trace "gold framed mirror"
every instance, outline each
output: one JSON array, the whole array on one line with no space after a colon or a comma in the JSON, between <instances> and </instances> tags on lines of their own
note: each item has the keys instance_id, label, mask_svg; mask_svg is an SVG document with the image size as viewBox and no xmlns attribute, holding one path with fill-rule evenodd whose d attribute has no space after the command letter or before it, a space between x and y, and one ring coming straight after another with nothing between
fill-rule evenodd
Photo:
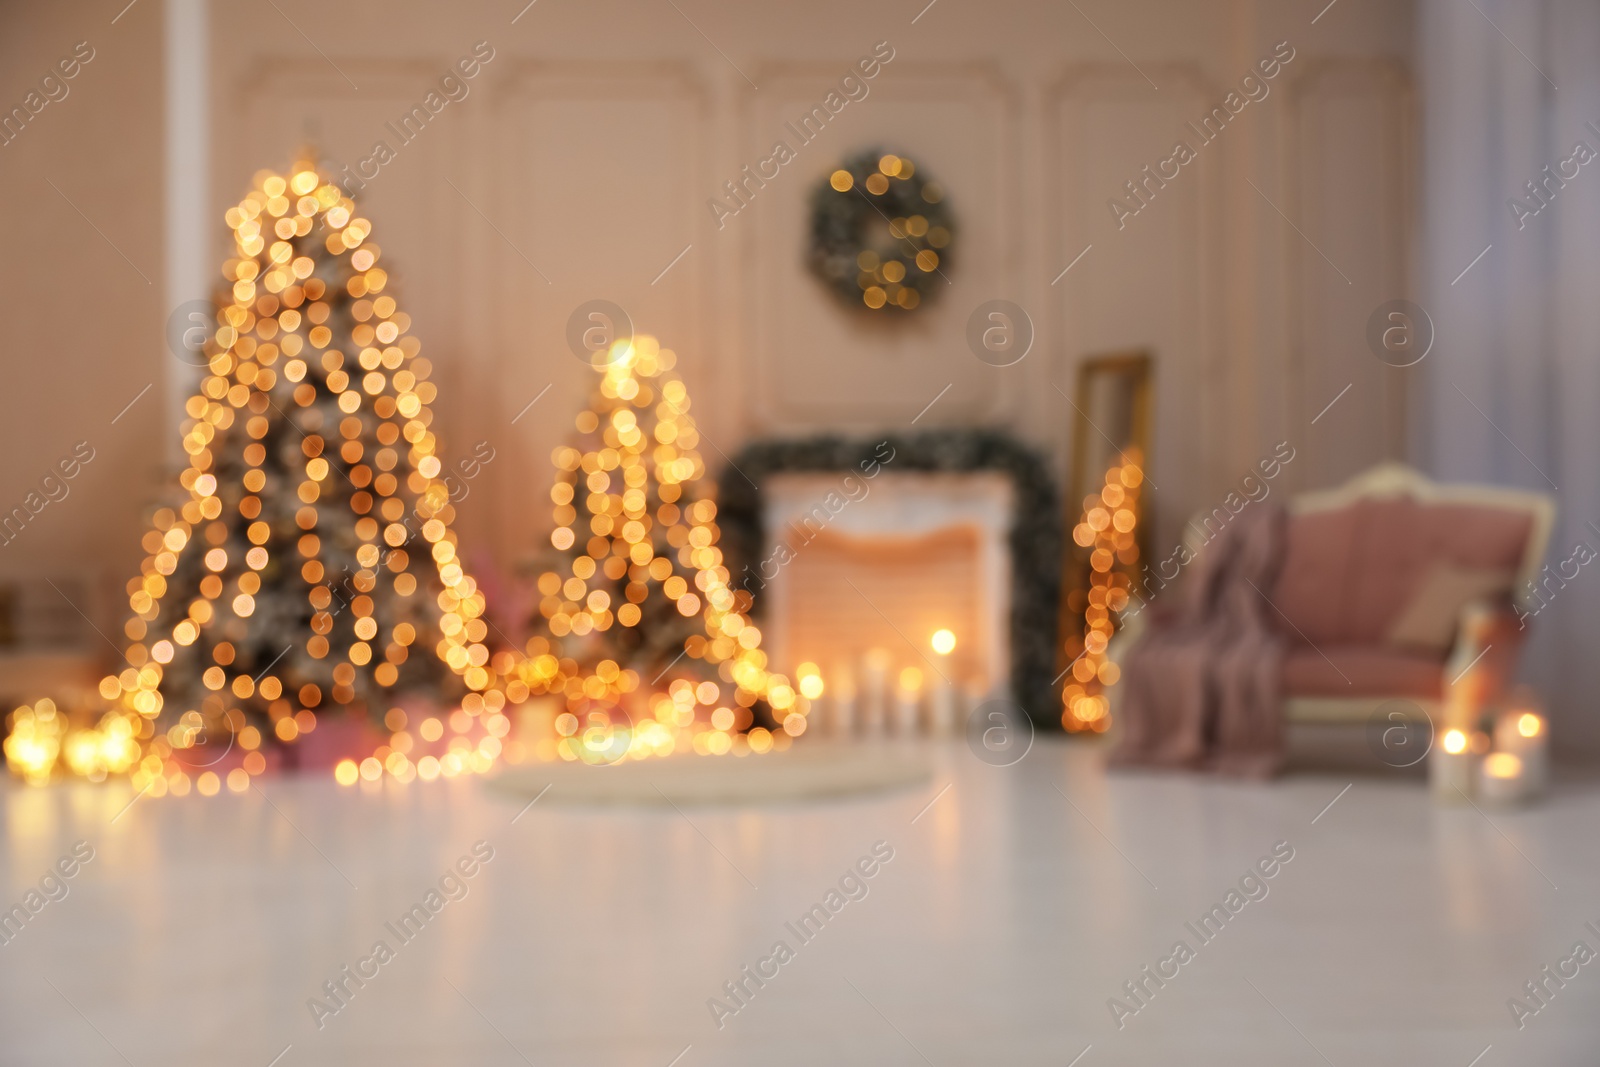
<instances>
[{"instance_id":1,"label":"gold framed mirror","mask_svg":"<svg viewBox=\"0 0 1600 1067\"><path fill-rule=\"evenodd\" d=\"M1117 667L1104 656L1145 556L1148 525L1144 469L1150 447L1152 358L1147 351L1128 351L1086 358L1078 366L1066 505L1058 671L1062 671L1062 723L1069 732L1102 732L1110 726L1104 689L1117 681Z\"/></svg>"}]
</instances>

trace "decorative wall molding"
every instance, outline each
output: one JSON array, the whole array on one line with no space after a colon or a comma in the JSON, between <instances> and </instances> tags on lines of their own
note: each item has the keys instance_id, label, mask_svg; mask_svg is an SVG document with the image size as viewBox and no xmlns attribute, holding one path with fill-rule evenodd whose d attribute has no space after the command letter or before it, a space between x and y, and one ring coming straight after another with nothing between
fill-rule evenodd
<instances>
[{"instance_id":1,"label":"decorative wall molding","mask_svg":"<svg viewBox=\"0 0 1600 1067\"><path fill-rule=\"evenodd\" d=\"M1347 383L1353 387L1317 426L1317 441L1302 469L1294 471L1299 485L1332 485L1380 461L1403 458L1406 451L1407 386L1411 371L1385 367L1366 346L1366 318L1382 301L1412 297L1415 217L1414 102L1409 76L1400 64L1384 59L1309 59L1289 83L1291 111L1281 146L1284 209L1304 235L1286 229L1282 237L1289 284L1285 292L1289 343L1286 367L1291 426L1308 426ZM1322 225L1324 215L1337 218L1337 225Z\"/></svg>"},{"instance_id":2,"label":"decorative wall molding","mask_svg":"<svg viewBox=\"0 0 1600 1067\"><path fill-rule=\"evenodd\" d=\"M1047 286L1051 392L1071 394L1077 363L1099 352L1138 348L1152 351L1156 427L1150 460L1151 477L1172 487L1165 497L1151 501L1158 542L1200 503L1232 429L1229 355L1220 292L1227 258L1222 151L1239 149L1231 144L1197 148L1197 159L1151 196L1148 205L1119 229L1107 205L1112 196L1130 201L1123 183L1139 177L1143 168L1169 156L1177 139L1196 140L1185 125L1221 102L1227 91L1192 63L1145 67L1161 88L1158 95L1141 74L1125 65L1096 64L1068 66L1047 89L1043 111L1045 188L1058 187L1063 195L1045 198L1046 261L1066 266L1090 244L1095 248L1056 284ZM1071 419L1054 424L1059 455L1067 454Z\"/></svg>"},{"instance_id":3,"label":"decorative wall molding","mask_svg":"<svg viewBox=\"0 0 1600 1067\"><path fill-rule=\"evenodd\" d=\"M497 74L479 149L483 209L501 232L481 231L487 328L482 342L486 357L481 390L514 444L505 462L488 472L500 558L513 560L529 551L546 532L551 450L570 434L576 399L593 387L593 371L567 348L567 320L585 302L604 299L625 308L635 333L652 334L677 353L692 398L706 397L711 413L723 402L715 331L706 329L709 280L713 275L697 193L706 183L706 158L714 121L711 91L694 66L678 62L580 63L512 59ZM695 407L711 434L721 435L717 420ZM518 413L548 386L551 392L525 415Z\"/></svg>"},{"instance_id":4,"label":"decorative wall molding","mask_svg":"<svg viewBox=\"0 0 1600 1067\"><path fill-rule=\"evenodd\" d=\"M992 63L927 64L899 55L870 82L867 98L849 104L741 214L725 224L739 242L742 349L749 353L747 427L799 432L828 428L904 425L932 398L924 379L931 364L954 386L931 421L1002 422L1016 417L1024 391L1016 377L995 375L969 353L964 338L966 318L979 303L1015 290L1026 236L1018 224L1019 174L1005 162L1015 158L1021 111L1019 94ZM844 158L874 144L906 152L944 185L957 221L959 252L946 293L906 316L852 315L804 266L810 191ZM785 127L851 71L853 56L834 63L765 63L752 73L763 89L739 108L737 140L739 165L768 156L775 139L796 140ZM918 387L907 389L905 380L914 369ZM772 248L793 249L792 254L773 255Z\"/></svg>"},{"instance_id":5,"label":"decorative wall molding","mask_svg":"<svg viewBox=\"0 0 1600 1067\"><path fill-rule=\"evenodd\" d=\"M1151 475L1168 490L1153 515L1157 541L1227 480L1230 462L1276 434L1276 421L1304 427L1326 401L1314 375L1371 356L1353 345L1352 310L1308 306L1308 271L1322 261L1243 180L1249 178L1293 219L1361 189L1380 190L1390 235L1353 269L1401 287L1409 260L1409 82L1399 61L1300 56L1261 102L1119 233L1104 204L1230 89L1214 64L1077 62L1017 75L983 58L932 64L897 43L897 58L737 216L720 228L706 204L858 59L741 62L761 91L713 63L673 58L553 62L500 49L433 145L387 167L368 198L382 242L403 268L424 344L440 359L440 423L448 448L489 439L499 454L462 510L462 529L504 562L521 556L542 537L549 450L563 439L589 373L563 346L566 317L586 298L614 299L679 355L704 433L730 456L751 433L860 432L907 423L940 395L917 425L1005 425L1048 450L1054 470L1065 467L1072 368L1089 353L1142 345L1154 351L1157 421ZM809 191L841 157L870 143L901 147L947 186L962 229L950 298L895 322L856 321L804 269L803 241ZM323 58L261 53L227 86L246 120L219 126L216 188L226 193L242 182L276 138L287 153L308 137L371 140L358 107L386 120L426 91L455 58L442 51L391 62L334 58L362 88L358 95ZM980 301L1007 298L1029 309L1037 336L1028 358L1014 368L985 367L965 347L965 320ZM1338 478L1369 461L1373 442L1337 422L1338 408L1315 428L1337 468L1296 471L1306 484ZM1395 454L1404 431L1402 383L1389 383L1369 413L1389 427L1382 454ZM1365 110L1383 127L1373 150L1343 116ZM1363 162L1321 170L1317 155L1358 149ZM575 258L544 244L551 232L583 240ZM1054 286L1058 273L1091 243L1095 248ZM548 385L551 392L513 426L510 421Z\"/></svg>"}]
</instances>

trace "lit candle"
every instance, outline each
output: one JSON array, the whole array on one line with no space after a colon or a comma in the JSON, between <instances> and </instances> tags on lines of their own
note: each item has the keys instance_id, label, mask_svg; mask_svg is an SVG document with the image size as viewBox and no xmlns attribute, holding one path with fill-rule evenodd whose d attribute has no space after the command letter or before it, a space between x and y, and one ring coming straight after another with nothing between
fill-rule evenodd
<instances>
[{"instance_id":1,"label":"lit candle","mask_svg":"<svg viewBox=\"0 0 1600 1067\"><path fill-rule=\"evenodd\" d=\"M1492 642L1496 616L1484 605L1475 604L1464 610L1454 654L1446 668L1445 676L1454 680L1448 688L1443 707L1444 723L1449 728L1469 730L1480 720L1493 679L1492 665L1483 662L1485 649Z\"/></svg>"},{"instance_id":2,"label":"lit candle","mask_svg":"<svg viewBox=\"0 0 1600 1067\"><path fill-rule=\"evenodd\" d=\"M999 695L990 691L986 680L978 676L968 676L961 685L961 693L957 709L957 731L963 731L974 711L992 696Z\"/></svg>"},{"instance_id":3,"label":"lit candle","mask_svg":"<svg viewBox=\"0 0 1600 1067\"><path fill-rule=\"evenodd\" d=\"M923 676L921 671L914 667L907 667L900 672L895 709L895 719L894 732L900 737L911 737L917 735L921 715Z\"/></svg>"},{"instance_id":4,"label":"lit candle","mask_svg":"<svg viewBox=\"0 0 1600 1067\"><path fill-rule=\"evenodd\" d=\"M1524 772L1524 761L1513 753L1496 751L1482 761L1478 778L1478 796L1484 803L1511 804L1524 800L1528 795L1528 781Z\"/></svg>"},{"instance_id":5,"label":"lit candle","mask_svg":"<svg viewBox=\"0 0 1600 1067\"><path fill-rule=\"evenodd\" d=\"M888 713L890 656L886 650L876 648L868 652L864 658L862 670L862 683L860 712L863 731L867 736L878 736L883 733Z\"/></svg>"},{"instance_id":6,"label":"lit candle","mask_svg":"<svg viewBox=\"0 0 1600 1067\"><path fill-rule=\"evenodd\" d=\"M1429 774L1431 788L1436 801L1443 803L1462 803L1471 794L1473 783L1472 769L1474 760L1466 733L1458 729L1448 729L1429 755Z\"/></svg>"},{"instance_id":7,"label":"lit candle","mask_svg":"<svg viewBox=\"0 0 1600 1067\"><path fill-rule=\"evenodd\" d=\"M1543 717L1522 706L1502 715L1496 721L1494 731L1494 746L1497 752L1504 752L1517 756L1522 765L1522 774L1526 790L1529 795L1542 791L1548 783L1548 726Z\"/></svg>"},{"instance_id":8,"label":"lit candle","mask_svg":"<svg viewBox=\"0 0 1600 1067\"><path fill-rule=\"evenodd\" d=\"M846 675L831 686L830 715L828 721L828 731L832 736L845 737L853 735L856 729L856 695L853 679Z\"/></svg>"},{"instance_id":9,"label":"lit candle","mask_svg":"<svg viewBox=\"0 0 1600 1067\"><path fill-rule=\"evenodd\" d=\"M950 629L941 629L932 634L931 645L937 657L939 677L933 681L929 699L929 732L936 737L947 737L953 732L956 716L957 697L955 684L951 679L952 670L950 657L956 646L956 637Z\"/></svg>"},{"instance_id":10,"label":"lit candle","mask_svg":"<svg viewBox=\"0 0 1600 1067\"><path fill-rule=\"evenodd\" d=\"M824 707L821 700L827 688L816 663L808 661L800 664L796 670L797 687L802 698L806 700L811 708L818 709ZM826 727L831 731L833 724L827 722Z\"/></svg>"}]
</instances>

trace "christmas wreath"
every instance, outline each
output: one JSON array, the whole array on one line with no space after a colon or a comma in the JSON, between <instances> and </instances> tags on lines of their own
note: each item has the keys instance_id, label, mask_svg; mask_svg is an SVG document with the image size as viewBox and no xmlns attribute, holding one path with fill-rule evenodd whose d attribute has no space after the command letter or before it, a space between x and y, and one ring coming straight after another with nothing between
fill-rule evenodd
<instances>
[{"instance_id":1,"label":"christmas wreath","mask_svg":"<svg viewBox=\"0 0 1600 1067\"><path fill-rule=\"evenodd\" d=\"M819 185L813 195L810 264L819 277L849 304L875 310L887 309L913 310L945 283L954 226L941 186L920 171L909 158L871 149L851 158Z\"/></svg>"}]
</instances>

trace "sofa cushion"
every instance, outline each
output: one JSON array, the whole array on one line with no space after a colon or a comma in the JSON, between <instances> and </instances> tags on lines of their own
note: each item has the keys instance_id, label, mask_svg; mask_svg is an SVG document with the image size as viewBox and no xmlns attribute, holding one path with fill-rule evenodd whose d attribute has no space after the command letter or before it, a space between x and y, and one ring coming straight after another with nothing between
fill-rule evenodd
<instances>
[{"instance_id":1,"label":"sofa cushion","mask_svg":"<svg viewBox=\"0 0 1600 1067\"><path fill-rule=\"evenodd\" d=\"M1388 644L1421 653L1438 655L1447 652L1454 639L1463 610L1469 604L1483 601L1506 602L1515 575L1511 570L1464 568L1440 560L1428 567L1416 592L1391 624L1386 635Z\"/></svg>"},{"instance_id":2,"label":"sofa cushion","mask_svg":"<svg viewBox=\"0 0 1600 1067\"><path fill-rule=\"evenodd\" d=\"M1354 506L1289 516L1283 560L1272 598L1274 605L1290 624L1289 639L1301 638L1314 644L1337 643L1344 641L1344 601L1349 588L1356 538L1358 512Z\"/></svg>"},{"instance_id":3,"label":"sofa cushion","mask_svg":"<svg viewBox=\"0 0 1600 1067\"><path fill-rule=\"evenodd\" d=\"M1438 657L1411 653L1381 646L1327 646L1319 648L1291 647L1285 654L1282 671L1283 696L1288 697L1362 698L1377 696L1394 696L1437 700L1443 693L1443 666Z\"/></svg>"},{"instance_id":4,"label":"sofa cushion","mask_svg":"<svg viewBox=\"0 0 1600 1067\"><path fill-rule=\"evenodd\" d=\"M1382 645L1402 612L1420 593L1430 566L1439 563L1467 570L1515 572L1532 531L1533 516L1526 511L1462 504L1424 504L1406 496L1359 500L1343 508L1294 515L1290 517L1284 560L1275 588L1273 602L1287 620L1286 636L1303 644Z\"/></svg>"}]
</instances>

